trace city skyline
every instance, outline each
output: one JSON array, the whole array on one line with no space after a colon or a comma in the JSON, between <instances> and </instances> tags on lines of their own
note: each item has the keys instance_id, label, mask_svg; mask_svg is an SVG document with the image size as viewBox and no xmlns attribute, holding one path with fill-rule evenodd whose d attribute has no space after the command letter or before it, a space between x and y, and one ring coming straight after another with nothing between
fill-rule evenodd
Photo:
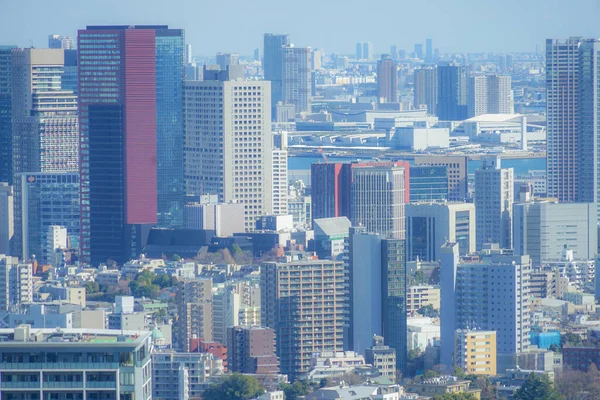
<instances>
[{"instance_id":1,"label":"city skyline","mask_svg":"<svg viewBox=\"0 0 600 400\"><path fill-rule=\"evenodd\" d=\"M519 2L515 0L499 3L489 1L474 5L466 2L449 2L434 0L414 4L410 2L386 2L379 7L357 11L346 7L338 0L324 3L308 0L301 9L288 10L286 4L270 0L263 2L260 13L256 13L256 5L239 1L221 5L213 2L210 8L195 6L190 0L175 0L168 9L159 7L163 4L158 0L119 2L115 0L79 2L75 0L67 0L61 8L61 13L56 13L54 4L29 0L5 4L9 11L0 15L0 35L5 43L25 47L46 47L49 33L76 37L76 31L86 25L125 24L167 24L185 29L187 42L192 44L196 56L209 56L221 51L251 55L254 48L261 48L263 33L268 32L288 34L296 40L298 45L324 49L341 54L353 54L357 40L373 42L375 54L388 53L391 45L397 45L399 49L411 50L415 43L425 44L426 38L433 38L433 47L446 52L525 52L544 51L544 42L547 37L566 38L572 36L596 37L595 17L600 11L600 4L591 0L578 0L570 3L555 1L550 4L541 1ZM231 25L237 28L234 32L223 34L217 18L189 18L190 12L206 10L212 15L227 14ZM429 18L429 23L424 23L423 18L412 18L411 15L423 15ZM35 23L21 24L24 19ZM250 13L255 16L251 20L246 18ZM334 24L337 19L345 24Z\"/></svg>"}]
</instances>

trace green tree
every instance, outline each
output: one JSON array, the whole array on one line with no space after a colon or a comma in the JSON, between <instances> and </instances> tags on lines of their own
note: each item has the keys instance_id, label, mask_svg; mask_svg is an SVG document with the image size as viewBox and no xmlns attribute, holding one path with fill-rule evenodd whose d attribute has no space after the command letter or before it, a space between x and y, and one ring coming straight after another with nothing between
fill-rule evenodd
<instances>
[{"instance_id":1,"label":"green tree","mask_svg":"<svg viewBox=\"0 0 600 400\"><path fill-rule=\"evenodd\" d=\"M173 285L172 279L169 275L165 274L159 274L152 280L152 284L158 285L161 289L174 286Z\"/></svg>"},{"instance_id":2,"label":"green tree","mask_svg":"<svg viewBox=\"0 0 600 400\"><path fill-rule=\"evenodd\" d=\"M412 284L415 285L420 285L427 284L429 281L429 277L421 270L417 270L414 274L412 278Z\"/></svg>"},{"instance_id":3,"label":"green tree","mask_svg":"<svg viewBox=\"0 0 600 400\"><path fill-rule=\"evenodd\" d=\"M457 366L453 370L452 375L457 377L463 379L467 376L462 368Z\"/></svg>"},{"instance_id":4,"label":"green tree","mask_svg":"<svg viewBox=\"0 0 600 400\"><path fill-rule=\"evenodd\" d=\"M182 259L181 256L180 256L177 254L173 254L172 259L173 261L177 262L181 260Z\"/></svg>"},{"instance_id":5,"label":"green tree","mask_svg":"<svg viewBox=\"0 0 600 400\"><path fill-rule=\"evenodd\" d=\"M422 379L429 379L437 377L441 376L440 375L439 373L433 370L428 370L424 372L422 376Z\"/></svg>"},{"instance_id":6,"label":"green tree","mask_svg":"<svg viewBox=\"0 0 600 400\"><path fill-rule=\"evenodd\" d=\"M568 332L566 333L561 335L560 343L561 347L561 348L566 345L577 346L579 346L583 344L582 337L572 332Z\"/></svg>"},{"instance_id":7,"label":"green tree","mask_svg":"<svg viewBox=\"0 0 600 400\"><path fill-rule=\"evenodd\" d=\"M264 389L260 384L256 378L238 373L234 373L221 381L218 385L213 385L203 392L202 397L203 400L222 400L226 399L231 400L246 400L254 398L264 393Z\"/></svg>"},{"instance_id":8,"label":"green tree","mask_svg":"<svg viewBox=\"0 0 600 400\"><path fill-rule=\"evenodd\" d=\"M94 294L99 292L100 291L100 287L98 283L94 281L87 281L89 282L85 282L84 285L83 285L86 290L86 294Z\"/></svg>"},{"instance_id":9,"label":"green tree","mask_svg":"<svg viewBox=\"0 0 600 400\"><path fill-rule=\"evenodd\" d=\"M297 400L300 396L304 396L310 393L311 389L306 381L296 381L292 384L284 383L280 385L280 391L281 389L284 393L286 400Z\"/></svg>"},{"instance_id":10,"label":"green tree","mask_svg":"<svg viewBox=\"0 0 600 400\"><path fill-rule=\"evenodd\" d=\"M441 395L435 396L432 398L435 400L477 400L477 399L474 394L468 393L446 393Z\"/></svg>"},{"instance_id":11,"label":"green tree","mask_svg":"<svg viewBox=\"0 0 600 400\"><path fill-rule=\"evenodd\" d=\"M561 349L559 345L555 344L551 344L549 348L549 350L554 352L559 353L561 352Z\"/></svg>"},{"instance_id":12,"label":"green tree","mask_svg":"<svg viewBox=\"0 0 600 400\"><path fill-rule=\"evenodd\" d=\"M420 308L418 311L419 314L426 317L437 318L440 316L439 310L436 310L432 305L428 304Z\"/></svg>"},{"instance_id":13,"label":"green tree","mask_svg":"<svg viewBox=\"0 0 600 400\"><path fill-rule=\"evenodd\" d=\"M548 377L544 375L540 376L532 373L528 377L524 384L514 393L514 400L561 400L562 396L556 390L553 386Z\"/></svg>"}]
</instances>

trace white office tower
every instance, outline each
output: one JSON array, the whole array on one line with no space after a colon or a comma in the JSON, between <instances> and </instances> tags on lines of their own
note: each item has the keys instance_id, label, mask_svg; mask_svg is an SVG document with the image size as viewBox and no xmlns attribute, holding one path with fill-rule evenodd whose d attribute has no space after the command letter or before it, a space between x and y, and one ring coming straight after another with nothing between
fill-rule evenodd
<instances>
[{"instance_id":1,"label":"white office tower","mask_svg":"<svg viewBox=\"0 0 600 400\"><path fill-rule=\"evenodd\" d=\"M476 236L475 207L473 203L453 202L423 202L406 204L406 213L407 261L415 261L417 258L422 261L438 261L441 246L447 241L459 243L461 255L473 253L476 248Z\"/></svg>"},{"instance_id":2,"label":"white office tower","mask_svg":"<svg viewBox=\"0 0 600 400\"><path fill-rule=\"evenodd\" d=\"M4 182L0 182L0 254L10 254L10 246L14 233L13 195L13 187Z\"/></svg>"},{"instance_id":3,"label":"white office tower","mask_svg":"<svg viewBox=\"0 0 600 400\"><path fill-rule=\"evenodd\" d=\"M529 304L529 282L531 270L531 264L528 256L519 256L505 255L498 251L481 252L479 261L459 262L458 243L446 243L441 251L440 281L441 285L441 365L454 366L453 354L454 334L457 329L471 329L495 331L497 336L498 372L516 367L518 355L528 350L530 325Z\"/></svg>"},{"instance_id":4,"label":"white office tower","mask_svg":"<svg viewBox=\"0 0 600 400\"><path fill-rule=\"evenodd\" d=\"M476 229L477 240L476 245L477 250L481 250L484 243L497 243L503 248L512 248L512 209L514 198L514 173L512 168L501 168L500 158L496 156L486 156L481 159L481 167L475 171L475 191Z\"/></svg>"},{"instance_id":5,"label":"white office tower","mask_svg":"<svg viewBox=\"0 0 600 400\"><path fill-rule=\"evenodd\" d=\"M33 267L31 263L19 262L18 258L7 256L0 254L0 311L6 311L10 306L25 303L31 303L33 300L33 281L32 274Z\"/></svg>"},{"instance_id":6,"label":"white office tower","mask_svg":"<svg viewBox=\"0 0 600 400\"><path fill-rule=\"evenodd\" d=\"M470 77L468 103L469 113L469 117L473 117L485 114L513 114L511 83L511 76L507 75L487 74L485 75L475 75Z\"/></svg>"},{"instance_id":7,"label":"white office tower","mask_svg":"<svg viewBox=\"0 0 600 400\"><path fill-rule=\"evenodd\" d=\"M405 178L407 174L404 165L393 163L365 163L352 165L351 206L351 221L354 226L363 226L370 232L378 233L388 238L405 239L405 215L406 193L407 187Z\"/></svg>"},{"instance_id":8,"label":"white office tower","mask_svg":"<svg viewBox=\"0 0 600 400\"><path fill-rule=\"evenodd\" d=\"M185 86L185 113L186 127L185 152L185 176L187 193L196 195L217 194L220 202L239 202L245 205L245 230L253 230L258 216L272 214L272 151L270 81L236 81L186 81Z\"/></svg>"},{"instance_id":9,"label":"white office tower","mask_svg":"<svg viewBox=\"0 0 600 400\"><path fill-rule=\"evenodd\" d=\"M546 201L537 201L528 203L514 204L513 219L514 224L513 233L514 255L530 255L533 265L538 265L545 262L561 260L565 244L572 251L576 260L590 260L594 258L598 248L597 211L595 203L561 203Z\"/></svg>"},{"instance_id":10,"label":"white office tower","mask_svg":"<svg viewBox=\"0 0 600 400\"><path fill-rule=\"evenodd\" d=\"M288 215L288 162L287 139L287 132L281 132L273 135L272 170L272 185L273 183L272 194L273 202L272 209L273 215Z\"/></svg>"},{"instance_id":11,"label":"white office tower","mask_svg":"<svg viewBox=\"0 0 600 400\"><path fill-rule=\"evenodd\" d=\"M56 250L62 249L63 250L68 248L67 231L65 227L61 226L57 226L53 225L48 228L47 239L45 251L45 254L42 255L42 261L50 264L56 267L56 263L55 256Z\"/></svg>"}]
</instances>

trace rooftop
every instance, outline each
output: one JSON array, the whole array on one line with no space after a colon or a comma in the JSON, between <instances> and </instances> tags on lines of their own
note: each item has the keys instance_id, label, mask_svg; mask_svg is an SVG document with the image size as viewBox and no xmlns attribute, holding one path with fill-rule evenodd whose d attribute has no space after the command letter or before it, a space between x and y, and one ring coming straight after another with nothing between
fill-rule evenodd
<instances>
[{"instance_id":1,"label":"rooftop","mask_svg":"<svg viewBox=\"0 0 600 400\"><path fill-rule=\"evenodd\" d=\"M151 332L143 331L128 331L97 329L28 329L30 326L22 326L12 329L0 329L0 348L24 345L36 347L63 346L77 344L88 346L129 347L136 346L142 344L151 334Z\"/></svg>"}]
</instances>

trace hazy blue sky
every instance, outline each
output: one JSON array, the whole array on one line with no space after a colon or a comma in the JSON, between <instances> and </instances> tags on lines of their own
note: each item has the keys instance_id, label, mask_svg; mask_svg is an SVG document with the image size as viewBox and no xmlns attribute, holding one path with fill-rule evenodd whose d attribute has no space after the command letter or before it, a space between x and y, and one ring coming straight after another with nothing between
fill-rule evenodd
<instances>
[{"instance_id":1,"label":"hazy blue sky","mask_svg":"<svg viewBox=\"0 0 600 400\"><path fill-rule=\"evenodd\" d=\"M54 33L76 36L76 30L91 24L165 24L186 30L187 42L193 44L193 55L213 55L216 51L250 54L254 48L262 48L262 33L289 33L294 43L322 48L327 52L353 53L356 41L372 41L376 53L389 51L389 46L394 44L411 51L415 42L422 42L429 36L442 52L515 51L534 51L537 43L541 50L546 37L564 38L570 36L600 37L600 0L355 0L138 0L0 0L0 44L47 47L47 34Z\"/></svg>"}]
</instances>

